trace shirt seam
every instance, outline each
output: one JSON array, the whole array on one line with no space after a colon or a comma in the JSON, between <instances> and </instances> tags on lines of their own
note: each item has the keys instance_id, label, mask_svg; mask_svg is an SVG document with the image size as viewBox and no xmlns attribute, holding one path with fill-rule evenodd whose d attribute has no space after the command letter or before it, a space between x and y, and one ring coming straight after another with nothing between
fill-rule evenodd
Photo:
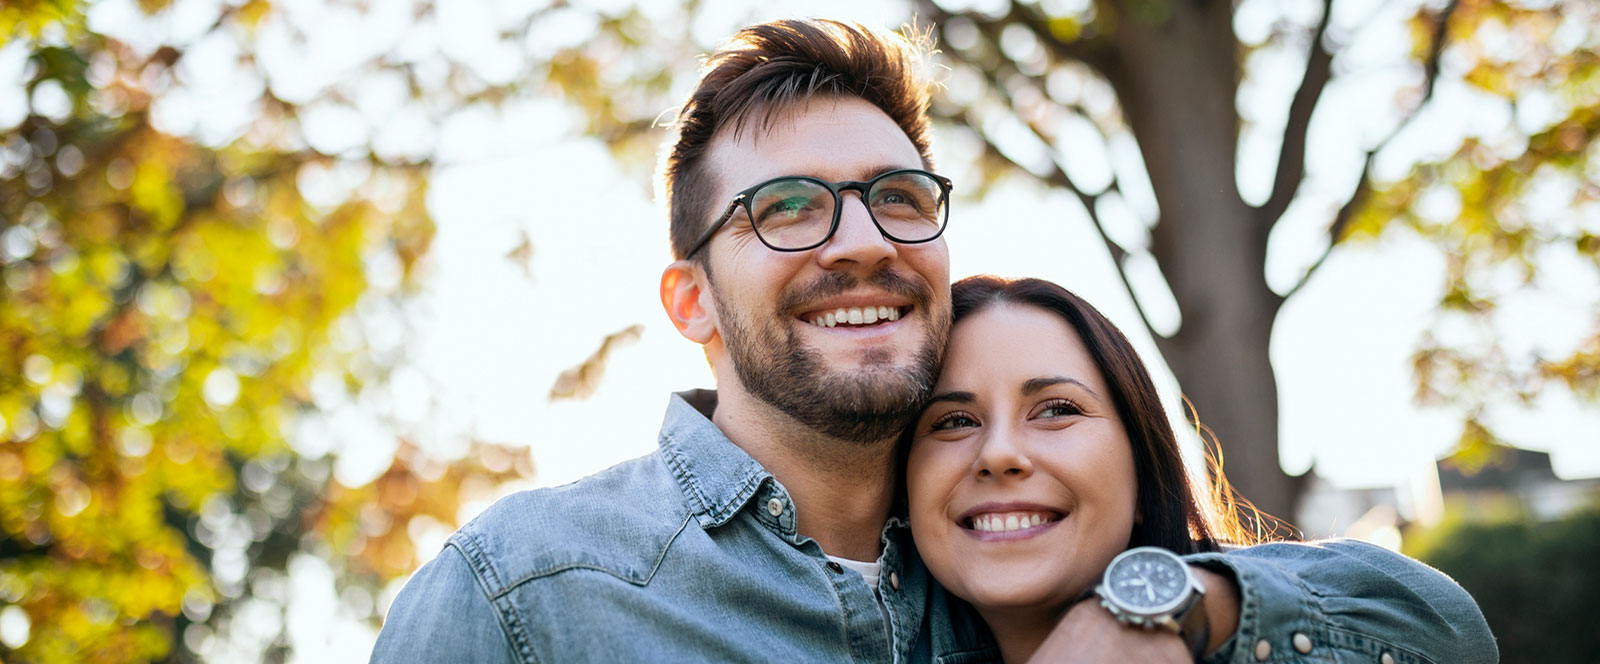
<instances>
[{"instance_id":1,"label":"shirt seam","mask_svg":"<svg viewBox=\"0 0 1600 664\"><path fill-rule=\"evenodd\" d=\"M531 639L510 602L503 602L503 595L492 591L490 586L499 584L499 577L477 538L463 531L459 537L450 539L446 544L447 548L454 548L468 565L480 590L494 608L502 630L523 661L536 663L540 660L532 651Z\"/></svg>"},{"instance_id":2,"label":"shirt seam","mask_svg":"<svg viewBox=\"0 0 1600 664\"><path fill-rule=\"evenodd\" d=\"M760 475L746 477L739 489L726 504L714 504L702 489L699 477L683 459L683 455L679 453L680 440L676 434L671 432L663 432L661 450L665 463L672 471L680 486L687 490L690 496L699 506L699 512L705 515L709 522L705 526L719 526L725 523L757 492L759 485L765 478Z\"/></svg>"},{"instance_id":3,"label":"shirt seam","mask_svg":"<svg viewBox=\"0 0 1600 664\"><path fill-rule=\"evenodd\" d=\"M505 585L494 594L495 600L506 596L519 587L530 582L566 571L578 569L586 569L603 573L636 586L644 586L649 584L659 570L671 548L693 518L693 514L688 514L667 540L663 543L662 548L646 573L641 576L630 575L598 564L584 562L564 563L536 569Z\"/></svg>"},{"instance_id":4,"label":"shirt seam","mask_svg":"<svg viewBox=\"0 0 1600 664\"><path fill-rule=\"evenodd\" d=\"M1333 643L1333 639L1323 639L1328 643L1329 647L1364 654L1377 656L1385 652L1390 652L1395 655L1403 655L1403 658L1426 663L1433 664L1434 660L1423 654L1398 645L1379 637L1334 625L1331 621L1314 630L1325 634L1337 632L1348 639L1371 647L1364 650L1346 645Z\"/></svg>"}]
</instances>

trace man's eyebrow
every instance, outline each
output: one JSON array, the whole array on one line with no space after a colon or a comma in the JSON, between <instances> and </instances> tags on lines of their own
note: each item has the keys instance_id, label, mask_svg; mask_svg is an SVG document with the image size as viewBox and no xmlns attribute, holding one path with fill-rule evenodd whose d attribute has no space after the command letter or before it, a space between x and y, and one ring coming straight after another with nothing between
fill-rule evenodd
<instances>
[{"instance_id":1,"label":"man's eyebrow","mask_svg":"<svg viewBox=\"0 0 1600 664\"><path fill-rule=\"evenodd\" d=\"M872 168L866 169L861 172L865 175L861 179L861 181L867 181L889 172L900 170L906 170L909 168L922 168L922 166L909 167L901 165L879 165Z\"/></svg>"},{"instance_id":2,"label":"man's eyebrow","mask_svg":"<svg viewBox=\"0 0 1600 664\"><path fill-rule=\"evenodd\" d=\"M1101 398L1094 390L1082 382L1075 379L1062 376L1054 376L1050 377L1041 377L1029 379L1022 384L1022 395L1031 395L1049 386L1061 384L1070 384L1075 385L1087 391L1097 398Z\"/></svg>"},{"instance_id":3,"label":"man's eyebrow","mask_svg":"<svg viewBox=\"0 0 1600 664\"><path fill-rule=\"evenodd\" d=\"M942 402L950 402L968 404L976 402L976 396L973 392L959 391L952 391L943 393L937 394L930 398L927 403L929 405Z\"/></svg>"}]
</instances>

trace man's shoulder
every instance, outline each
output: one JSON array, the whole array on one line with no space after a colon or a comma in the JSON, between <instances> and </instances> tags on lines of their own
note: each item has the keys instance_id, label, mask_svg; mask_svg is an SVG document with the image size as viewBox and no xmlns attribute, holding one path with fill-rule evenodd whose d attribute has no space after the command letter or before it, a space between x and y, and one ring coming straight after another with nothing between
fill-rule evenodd
<instances>
[{"instance_id":1,"label":"man's shoulder","mask_svg":"<svg viewBox=\"0 0 1600 664\"><path fill-rule=\"evenodd\" d=\"M629 582L643 584L653 574L663 552L692 516L673 474L657 452L615 466L566 485L519 492L499 500L451 536L448 545L457 549L493 594L534 579L574 569L586 569L604 572Z\"/></svg>"}]
</instances>

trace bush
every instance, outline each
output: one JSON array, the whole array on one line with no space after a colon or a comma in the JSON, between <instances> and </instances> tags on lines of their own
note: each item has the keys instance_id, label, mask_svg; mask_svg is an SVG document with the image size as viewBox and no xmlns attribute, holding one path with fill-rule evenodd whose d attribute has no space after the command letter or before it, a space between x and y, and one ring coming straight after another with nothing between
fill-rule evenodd
<instances>
[{"instance_id":1,"label":"bush","mask_svg":"<svg viewBox=\"0 0 1600 664\"><path fill-rule=\"evenodd\" d=\"M1413 536L1414 549L1408 552L1454 578L1477 600L1498 641L1503 662L1590 663L1600 651L1600 604L1596 595L1600 588L1600 503L1556 521L1536 522L1526 516L1485 522L1455 521Z\"/></svg>"}]
</instances>

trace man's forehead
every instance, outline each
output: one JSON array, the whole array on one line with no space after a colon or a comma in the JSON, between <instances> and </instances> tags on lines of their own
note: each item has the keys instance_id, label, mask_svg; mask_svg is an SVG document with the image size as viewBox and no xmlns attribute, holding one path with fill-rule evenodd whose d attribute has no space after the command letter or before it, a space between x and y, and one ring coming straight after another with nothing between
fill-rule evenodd
<instances>
[{"instance_id":1,"label":"man's forehead","mask_svg":"<svg viewBox=\"0 0 1600 664\"><path fill-rule=\"evenodd\" d=\"M710 143L708 162L727 194L766 179L788 175L807 175L833 180L864 180L890 170L923 167L921 155L904 131L881 109L857 97L824 97L800 101L775 109L755 108L738 122L733 122L719 130Z\"/></svg>"}]
</instances>

